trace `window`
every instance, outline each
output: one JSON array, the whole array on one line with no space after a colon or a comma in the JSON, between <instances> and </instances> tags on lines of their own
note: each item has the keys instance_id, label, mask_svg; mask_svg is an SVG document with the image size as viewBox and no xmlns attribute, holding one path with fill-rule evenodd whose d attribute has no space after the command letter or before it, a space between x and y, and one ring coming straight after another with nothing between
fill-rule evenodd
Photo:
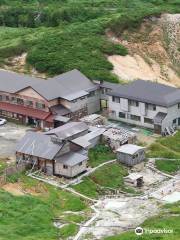
<instances>
[{"instance_id":1,"label":"window","mask_svg":"<svg viewBox=\"0 0 180 240\"><path fill-rule=\"evenodd\" d=\"M140 116L134 115L130 115L130 119L136 121L140 121L141 120Z\"/></svg>"},{"instance_id":2,"label":"window","mask_svg":"<svg viewBox=\"0 0 180 240\"><path fill-rule=\"evenodd\" d=\"M0 100L1 102L3 98L1 94L0 96Z\"/></svg>"},{"instance_id":3,"label":"window","mask_svg":"<svg viewBox=\"0 0 180 240\"><path fill-rule=\"evenodd\" d=\"M63 165L64 170L65 169L68 169L68 166L67 165Z\"/></svg>"},{"instance_id":4,"label":"window","mask_svg":"<svg viewBox=\"0 0 180 240\"><path fill-rule=\"evenodd\" d=\"M173 121L173 124L176 124L177 120L175 118Z\"/></svg>"},{"instance_id":5,"label":"window","mask_svg":"<svg viewBox=\"0 0 180 240\"><path fill-rule=\"evenodd\" d=\"M126 117L125 113L121 112L119 112L119 118L126 118Z\"/></svg>"},{"instance_id":6,"label":"window","mask_svg":"<svg viewBox=\"0 0 180 240\"><path fill-rule=\"evenodd\" d=\"M180 109L180 103L178 103L178 109Z\"/></svg>"},{"instance_id":7,"label":"window","mask_svg":"<svg viewBox=\"0 0 180 240\"><path fill-rule=\"evenodd\" d=\"M144 118L144 123L151 124L153 124L153 119L148 118Z\"/></svg>"},{"instance_id":8,"label":"window","mask_svg":"<svg viewBox=\"0 0 180 240\"><path fill-rule=\"evenodd\" d=\"M110 89L104 88L102 88L101 91L102 94L105 94L110 92Z\"/></svg>"},{"instance_id":9,"label":"window","mask_svg":"<svg viewBox=\"0 0 180 240\"><path fill-rule=\"evenodd\" d=\"M118 97L112 96L112 101L118 103L120 103L120 98Z\"/></svg>"},{"instance_id":10,"label":"window","mask_svg":"<svg viewBox=\"0 0 180 240\"><path fill-rule=\"evenodd\" d=\"M29 100L27 100L26 103L27 106L32 107L33 107L33 102Z\"/></svg>"},{"instance_id":11,"label":"window","mask_svg":"<svg viewBox=\"0 0 180 240\"><path fill-rule=\"evenodd\" d=\"M45 108L45 104L36 102L36 108L40 109L44 109Z\"/></svg>"},{"instance_id":12,"label":"window","mask_svg":"<svg viewBox=\"0 0 180 240\"><path fill-rule=\"evenodd\" d=\"M81 162L77 165L82 166L82 162Z\"/></svg>"},{"instance_id":13,"label":"window","mask_svg":"<svg viewBox=\"0 0 180 240\"><path fill-rule=\"evenodd\" d=\"M17 98L17 104L23 105L24 103L23 99L19 98Z\"/></svg>"},{"instance_id":14,"label":"window","mask_svg":"<svg viewBox=\"0 0 180 240\"><path fill-rule=\"evenodd\" d=\"M156 105L151 104L147 104L146 102L146 109L153 111L156 111Z\"/></svg>"},{"instance_id":15,"label":"window","mask_svg":"<svg viewBox=\"0 0 180 240\"><path fill-rule=\"evenodd\" d=\"M13 103L17 103L17 99L14 97L12 97L11 100Z\"/></svg>"},{"instance_id":16,"label":"window","mask_svg":"<svg viewBox=\"0 0 180 240\"><path fill-rule=\"evenodd\" d=\"M129 101L129 105L132 106L138 107L139 106L139 102L138 101L130 100Z\"/></svg>"},{"instance_id":17,"label":"window","mask_svg":"<svg viewBox=\"0 0 180 240\"><path fill-rule=\"evenodd\" d=\"M10 100L8 95L6 95L5 100L8 101Z\"/></svg>"}]
</instances>

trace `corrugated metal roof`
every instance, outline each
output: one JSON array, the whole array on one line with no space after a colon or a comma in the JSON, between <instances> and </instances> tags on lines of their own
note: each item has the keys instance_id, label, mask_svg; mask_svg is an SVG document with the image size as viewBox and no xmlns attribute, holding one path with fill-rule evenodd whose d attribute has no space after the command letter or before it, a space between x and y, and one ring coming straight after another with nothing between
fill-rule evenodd
<instances>
[{"instance_id":1,"label":"corrugated metal roof","mask_svg":"<svg viewBox=\"0 0 180 240\"><path fill-rule=\"evenodd\" d=\"M32 132L28 132L18 143L16 147L16 151L24 154L31 155L42 158L50 160L52 160L55 156L60 150L62 148L63 144L56 144L51 141L51 137L42 133Z\"/></svg>"},{"instance_id":2,"label":"corrugated metal roof","mask_svg":"<svg viewBox=\"0 0 180 240\"><path fill-rule=\"evenodd\" d=\"M173 105L179 102L180 102L180 89L179 89L161 84L148 81L138 80L131 83L125 85L121 85L115 90L109 93L109 95L113 96L117 96L123 98L134 100L147 103L154 104L161 106L165 106L165 107Z\"/></svg>"},{"instance_id":3,"label":"corrugated metal roof","mask_svg":"<svg viewBox=\"0 0 180 240\"><path fill-rule=\"evenodd\" d=\"M88 126L85 123L81 122L70 122L66 124L51 130L45 133L47 135L55 135L60 138L63 139L67 139L68 137L72 137L72 136L84 131L88 130Z\"/></svg>"},{"instance_id":4,"label":"corrugated metal roof","mask_svg":"<svg viewBox=\"0 0 180 240\"><path fill-rule=\"evenodd\" d=\"M58 115L54 117L54 120L66 123L71 120L70 119L70 118Z\"/></svg>"},{"instance_id":5,"label":"corrugated metal roof","mask_svg":"<svg viewBox=\"0 0 180 240\"><path fill-rule=\"evenodd\" d=\"M136 153L138 151L142 149L146 149L143 147L131 144L127 144L123 145L115 151L119 152L132 155Z\"/></svg>"},{"instance_id":6,"label":"corrugated metal roof","mask_svg":"<svg viewBox=\"0 0 180 240\"><path fill-rule=\"evenodd\" d=\"M72 140L70 141L84 148L86 148L90 146L91 146L92 143L90 142L97 137L102 135L106 130L105 128L100 128L94 127L93 131L89 133L88 133L85 135Z\"/></svg>"},{"instance_id":7,"label":"corrugated metal roof","mask_svg":"<svg viewBox=\"0 0 180 240\"><path fill-rule=\"evenodd\" d=\"M86 160L88 160L88 157L85 155L83 155L77 152L70 152L68 153L63 155L57 158L55 158L55 161L66 165L69 166L74 166Z\"/></svg>"}]
</instances>

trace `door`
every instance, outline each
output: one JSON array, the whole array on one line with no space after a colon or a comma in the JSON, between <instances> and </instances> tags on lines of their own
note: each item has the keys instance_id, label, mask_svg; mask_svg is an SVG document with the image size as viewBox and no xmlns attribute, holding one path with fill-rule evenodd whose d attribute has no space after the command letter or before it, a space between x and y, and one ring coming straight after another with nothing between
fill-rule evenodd
<instances>
[{"instance_id":1,"label":"door","mask_svg":"<svg viewBox=\"0 0 180 240\"><path fill-rule=\"evenodd\" d=\"M161 129L162 131L161 126L162 125L158 125L156 124L155 123L154 128L155 133L160 134L161 134Z\"/></svg>"}]
</instances>

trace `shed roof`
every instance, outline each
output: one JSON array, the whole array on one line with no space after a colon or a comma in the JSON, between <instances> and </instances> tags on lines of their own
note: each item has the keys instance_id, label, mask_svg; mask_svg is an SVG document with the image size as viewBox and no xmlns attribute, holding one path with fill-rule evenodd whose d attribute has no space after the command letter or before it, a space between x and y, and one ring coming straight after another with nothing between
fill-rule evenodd
<instances>
[{"instance_id":1,"label":"shed roof","mask_svg":"<svg viewBox=\"0 0 180 240\"><path fill-rule=\"evenodd\" d=\"M167 115L167 113L159 112L155 115L154 119L153 119L155 124L161 124L164 119Z\"/></svg>"},{"instance_id":2,"label":"shed roof","mask_svg":"<svg viewBox=\"0 0 180 240\"><path fill-rule=\"evenodd\" d=\"M92 143L90 142L97 137L102 135L105 131L107 129L103 128L100 128L94 127L93 131L86 134L86 135L78 137L78 138L72 140L70 141L84 148L86 148L90 146L91 146Z\"/></svg>"},{"instance_id":3,"label":"shed roof","mask_svg":"<svg viewBox=\"0 0 180 240\"><path fill-rule=\"evenodd\" d=\"M71 111L62 105L60 104L53 106L50 108L53 113L56 114L63 116L68 114L72 112Z\"/></svg>"},{"instance_id":4,"label":"shed roof","mask_svg":"<svg viewBox=\"0 0 180 240\"><path fill-rule=\"evenodd\" d=\"M143 175L138 173L130 173L132 174L128 174L130 175L123 177L127 179L128 178L133 181L143 177Z\"/></svg>"},{"instance_id":5,"label":"shed roof","mask_svg":"<svg viewBox=\"0 0 180 240\"><path fill-rule=\"evenodd\" d=\"M114 96L118 96L122 98L125 98L142 102L159 105L160 106L165 106L165 107L173 105L179 102L180 102L180 89L179 89L165 85L148 81L141 80L137 80L133 82L125 85L120 85L113 91L109 93L109 95Z\"/></svg>"},{"instance_id":6,"label":"shed roof","mask_svg":"<svg viewBox=\"0 0 180 240\"><path fill-rule=\"evenodd\" d=\"M62 148L63 144L57 144L51 141L51 137L42 133L32 132L28 132L18 143L16 147L16 151L24 154L31 155L42 158L50 160L52 160L55 156L60 150Z\"/></svg>"},{"instance_id":7,"label":"shed roof","mask_svg":"<svg viewBox=\"0 0 180 240\"><path fill-rule=\"evenodd\" d=\"M136 152L140 150L145 149L144 147L139 146L132 144L127 144L123 145L119 148L116 150L118 152L127 154L132 155L136 153Z\"/></svg>"},{"instance_id":8,"label":"shed roof","mask_svg":"<svg viewBox=\"0 0 180 240\"><path fill-rule=\"evenodd\" d=\"M54 120L66 123L70 121L70 118L58 115L54 117Z\"/></svg>"},{"instance_id":9,"label":"shed roof","mask_svg":"<svg viewBox=\"0 0 180 240\"><path fill-rule=\"evenodd\" d=\"M63 155L59 157L55 158L55 161L66 165L69 166L74 166L86 160L88 160L88 159L87 155L84 155L77 152L70 152L68 153Z\"/></svg>"},{"instance_id":10,"label":"shed roof","mask_svg":"<svg viewBox=\"0 0 180 240\"><path fill-rule=\"evenodd\" d=\"M63 139L65 139L84 131L88 130L88 126L83 122L70 122L66 124L51 130L45 133L47 135L55 135L60 138Z\"/></svg>"}]
</instances>

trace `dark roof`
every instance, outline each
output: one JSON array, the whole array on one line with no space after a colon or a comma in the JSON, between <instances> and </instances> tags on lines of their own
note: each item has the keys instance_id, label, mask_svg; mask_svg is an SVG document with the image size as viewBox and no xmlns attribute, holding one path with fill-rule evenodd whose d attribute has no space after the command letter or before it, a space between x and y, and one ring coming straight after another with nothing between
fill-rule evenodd
<instances>
[{"instance_id":1,"label":"dark roof","mask_svg":"<svg viewBox=\"0 0 180 240\"><path fill-rule=\"evenodd\" d=\"M47 100L52 100L59 97L70 100L72 100L88 94L88 92L97 86L92 82L84 75L76 69L60 75L53 78L47 80L28 76L29 75L20 74L8 71L0 70L0 91L4 92L15 93L20 91L28 87L31 87Z\"/></svg>"},{"instance_id":2,"label":"dark roof","mask_svg":"<svg viewBox=\"0 0 180 240\"><path fill-rule=\"evenodd\" d=\"M154 118L153 121L154 119L154 124L161 124L164 119L167 115L167 113L159 112L158 112Z\"/></svg>"},{"instance_id":3,"label":"dark roof","mask_svg":"<svg viewBox=\"0 0 180 240\"><path fill-rule=\"evenodd\" d=\"M77 152L71 152L67 153L63 155L56 158L55 157L55 161L60 163L65 164L69 166L74 166L86 160L88 160L88 159L87 155L84 155Z\"/></svg>"},{"instance_id":4,"label":"dark roof","mask_svg":"<svg viewBox=\"0 0 180 240\"><path fill-rule=\"evenodd\" d=\"M100 87L109 89L114 90L118 89L116 88L120 86L120 84L118 83L112 83L104 81L100 84Z\"/></svg>"},{"instance_id":5,"label":"dark roof","mask_svg":"<svg viewBox=\"0 0 180 240\"><path fill-rule=\"evenodd\" d=\"M0 91L4 92L13 93L17 92L29 86L32 86L40 83L45 81L45 80L28 76L29 75L20 74L13 72L2 70L0 70Z\"/></svg>"},{"instance_id":6,"label":"dark roof","mask_svg":"<svg viewBox=\"0 0 180 240\"><path fill-rule=\"evenodd\" d=\"M142 102L154 104L161 106L170 106L176 104L180 102L180 89L179 89L161 84L148 81L138 80L137 80L133 82L125 85L120 85L113 91L109 93L109 95L114 96L116 96L133 100L136 100Z\"/></svg>"},{"instance_id":7,"label":"dark roof","mask_svg":"<svg viewBox=\"0 0 180 240\"><path fill-rule=\"evenodd\" d=\"M63 105L60 104L58 105L53 106L50 108L53 113L56 114L63 116L68 114L72 112L71 111L63 106Z\"/></svg>"},{"instance_id":8,"label":"dark roof","mask_svg":"<svg viewBox=\"0 0 180 240\"><path fill-rule=\"evenodd\" d=\"M71 101L72 100L84 96L88 94L88 90L94 87L94 84L84 75L79 71L75 69L66 73L57 76L48 80L44 81L44 84L38 84L35 86L33 86L34 89L48 100L51 100L60 97Z\"/></svg>"},{"instance_id":9,"label":"dark roof","mask_svg":"<svg viewBox=\"0 0 180 240\"><path fill-rule=\"evenodd\" d=\"M57 137L62 139L66 139L73 136L77 134L85 131L88 130L88 126L83 122L70 122L66 124L59 127L53 129L45 133L47 135L53 135L57 136Z\"/></svg>"},{"instance_id":10,"label":"dark roof","mask_svg":"<svg viewBox=\"0 0 180 240\"><path fill-rule=\"evenodd\" d=\"M34 156L43 158L47 159L52 160L55 156L60 150L62 148L63 144L57 144L51 141L51 136L46 135L42 133L32 132L28 132L18 143L16 147L16 151L19 152L29 155L33 155Z\"/></svg>"}]
</instances>

